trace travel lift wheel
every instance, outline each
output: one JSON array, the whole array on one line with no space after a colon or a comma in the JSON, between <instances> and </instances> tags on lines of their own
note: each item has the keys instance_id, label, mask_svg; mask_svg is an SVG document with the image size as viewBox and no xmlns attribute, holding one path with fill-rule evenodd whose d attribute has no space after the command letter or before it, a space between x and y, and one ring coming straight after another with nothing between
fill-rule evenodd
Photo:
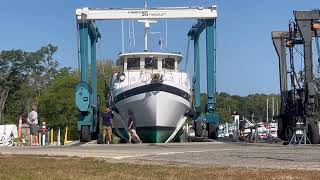
<instances>
[{"instance_id":1,"label":"travel lift wheel","mask_svg":"<svg viewBox=\"0 0 320 180\"><path fill-rule=\"evenodd\" d=\"M212 123L208 123L208 138L211 139L217 139L218 129L217 125L216 125Z\"/></svg>"},{"instance_id":2,"label":"travel lift wheel","mask_svg":"<svg viewBox=\"0 0 320 180\"><path fill-rule=\"evenodd\" d=\"M317 122L311 122L308 127L308 136L310 140L311 144L319 144L320 142L319 127Z\"/></svg>"},{"instance_id":3,"label":"travel lift wheel","mask_svg":"<svg viewBox=\"0 0 320 180\"><path fill-rule=\"evenodd\" d=\"M196 138L197 137L202 137L203 131L203 126L201 121L195 121L194 124L194 129Z\"/></svg>"},{"instance_id":4,"label":"travel lift wheel","mask_svg":"<svg viewBox=\"0 0 320 180\"><path fill-rule=\"evenodd\" d=\"M91 126L83 126L81 127L80 138L80 142L89 142L91 140L90 127Z\"/></svg>"}]
</instances>

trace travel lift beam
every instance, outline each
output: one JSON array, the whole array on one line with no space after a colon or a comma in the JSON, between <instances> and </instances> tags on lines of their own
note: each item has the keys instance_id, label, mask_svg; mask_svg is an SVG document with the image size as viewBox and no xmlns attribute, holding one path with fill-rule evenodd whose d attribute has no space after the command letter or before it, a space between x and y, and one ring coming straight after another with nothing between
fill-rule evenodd
<instances>
[{"instance_id":1,"label":"travel lift beam","mask_svg":"<svg viewBox=\"0 0 320 180\"><path fill-rule=\"evenodd\" d=\"M215 39L216 25L216 19L211 19L207 20L199 20L191 29L188 34L194 42L194 80L193 78L194 86L194 105L196 113L195 119L200 118L201 111L200 104L201 106L200 87L200 67L199 44L199 37L203 30L206 30L206 50L207 76L206 74L207 82L207 88L206 111L206 119L208 134L208 138L214 139L217 138L218 133L219 121L219 117L216 111L216 46L215 42L216 38ZM196 123L196 127L200 125L199 123ZM196 131L199 128L195 127Z\"/></svg>"},{"instance_id":2,"label":"travel lift beam","mask_svg":"<svg viewBox=\"0 0 320 180\"><path fill-rule=\"evenodd\" d=\"M80 133L80 141L89 141L92 135L96 134L98 131L98 107L97 102L96 69L95 65L96 61L96 51L95 46L100 34L98 30L94 25L95 20L142 20L173 19L193 19L204 20L205 24L202 25L208 26L207 31L207 57L208 65L210 66L207 77L209 78L208 82L210 88L208 92L210 95L208 99L208 120L216 126L218 125L218 121L215 117L215 59L215 46L214 42L215 20L217 16L216 6L211 6L209 7L176 7L154 8L132 9L116 9L110 8L100 9L84 8L76 10L76 17L80 41L80 49L79 53L81 66L81 79L76 88L76 105L80 111L80 115L78 121L78 129ZM91 43L91 72L92 83L89 85L88 78L88 67L89 61L88 52L88 35ZM199 102L200 99L200 87L195 90ZM199 63L200 59L196 58L198 65ZM201 72L197 70L198 77ZM201 31L197 32L199 35L203 28ZM199 83L200 79L196 82Z\"/></svg>"},{"instance_id":3,"label":"travel lift beam","mask_svg":"<svg viewBox=\"0 0 320 180\"><path fill-rule=\"evenodd\" d=\"M320 120L315 113L315 103L316 87L314 81L313 74L312 51L312 37L318 37L320 34L320 26L319 22L320 18L320 10L314 10L312 11L294 11L295 21L294 29L289 29L291 32L272 32L272 39L279 58L279 64L281 99L281 105L279 129L279 135L281 139L289 140L289 138L296 132L289 132L293 131L297 123L297 119L302 119L309 137L312 143L316 144L320 143L319 127L318 124ZM296 98L295 81L296 77L291 76L291 86L294 87L293 90L288 90L287 87L286 49L284 48L291 48L297 44L302 44L304 49L304 79L303 88L297 90L305 92L297 94L302 99ZM294 73L294 65L291 66L290 73ZM318 53L318 61L320 60L320 56ZM294 57L291 54L290 61ZM294 62L290 62L292 65Z\"/></svg>"}]
</instances>

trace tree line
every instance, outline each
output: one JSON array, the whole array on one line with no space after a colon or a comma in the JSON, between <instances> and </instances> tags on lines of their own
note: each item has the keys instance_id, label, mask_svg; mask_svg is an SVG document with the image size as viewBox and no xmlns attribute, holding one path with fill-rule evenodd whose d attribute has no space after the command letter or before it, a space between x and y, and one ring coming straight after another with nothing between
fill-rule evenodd
<instances>
[{"instance_id":1,"label":"tree line","mask_svg":"<svg viewBox=\"0 0 320 180\"><path fill-rule=\"evenodd\" d=\"M68 126L70 131L69 135L71 139L78 139L77 122L78 111L75 105L75 87L80 78L79 70L68 67L59 67L58 61L54 56L59 47L49 44L35 51L30 52L19 49L4 50L0 52L0 124L8 124L10 123L17 124L19 117L22 116L25 123L32 105L38 106L39 122L45 121L47 126L62 127ZM105 84L111 82L111 75L117 70L113 66L112 61L98 61L97 66L98 90L98 94L100 98L100 104L105 104L105 100L104 96L105 90Z\"/></svg>"}]
</instances>

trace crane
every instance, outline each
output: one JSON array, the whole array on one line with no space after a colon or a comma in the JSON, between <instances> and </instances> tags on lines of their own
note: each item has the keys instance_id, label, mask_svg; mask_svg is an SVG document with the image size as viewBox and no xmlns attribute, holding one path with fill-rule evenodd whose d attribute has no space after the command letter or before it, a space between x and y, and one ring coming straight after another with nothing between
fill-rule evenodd
<instances>
[{"instance_id":1,"label":"crane","mask_svg":"<svg viewBox=\"0 0 320 180\"><path fill-rule=\"evenodd\" d=\"M215 112L215 61L216 57L215 40L215 32L217 13L216 6L211 6L209 7L180 7L144 8L98 8L90 8L86 7L81 9L76 9L76 14L77 28L79 32L79 37L80 41L79 46L80 66L81 78L76 87L76 105L79 109L78 128L80 135L80 141L85 142L89 141L99 133L99 106L97 94L96 61L96 44L101 36L99 30L95 25L95 21L104 20L140 20L144 21L149 20L151 21L165 19L197 19L198 23L192 27L188 35L194 38L196 47L195 50L195 57L194 61L197 66L195 69L196 79L194 91L196 101L195 106L197 110L200 105L200 88L199 45L198 47L200 33L206 28L207 62L208 95L207 108L207 117L212 133L211 137L216 137L216 133L218 125L218 120L217 115ZM91 79L88 78L88 70L89 62L91 62ZM89 45L89 38L90 40L90 48Z\"/></svg>"},{"instance_id":2,"label":"crane","mask_svg":"<svg viewBox=\"0 0 320 180\"><path fill-rule=\"evenodd\" d=\"M295 18L294 21L289 24L289 31L278 31L272 32L272 38L275 49L278 55L279 61L280 90L281 94L281 104L278 125L278 134L281 139L288 141L293 137L297 128L303 126L303 128L306 132L306 135L313 145L320 143L319 124L320 118L316 113L316 96L317 90L313 73L312 46L313 37L316 37L316 44L319 43L317 38L320 34L320 10L313 10L311 11L294 11L293 13ZM302 45L304 51L302 55L304 67L302 81L302 86L300 83L295 70L294 55L294 51L296 45ZM291 89L288 89L287 74L289 73L290 77L290 85ZM289 53L289 63L287 63L286 48ZM318 61L320 60L319 47L317 45ZM307 139L306 137L303 142L306 143ZM287 64L291 65L288 70Z\"/></svg>"}]
</instances>

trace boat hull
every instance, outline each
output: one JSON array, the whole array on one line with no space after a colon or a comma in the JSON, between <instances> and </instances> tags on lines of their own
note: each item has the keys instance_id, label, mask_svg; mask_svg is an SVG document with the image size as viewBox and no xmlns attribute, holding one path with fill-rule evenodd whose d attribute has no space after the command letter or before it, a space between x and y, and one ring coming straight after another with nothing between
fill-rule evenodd
<instances>
[{"instance_id":1,"label":"boat hull","mask_svg":"<svg viewBox=\"0 0 320 180\"><path fill-rule=\"evenodd\" d=\"M136 119L137 133L140 137L143 142L150 143L161 143L166 141L176 129L177 125L182 123L185 119L184 117L186 112L190 109L190 100L186 97L178 93L175 94L170 90L167 92L159 90L160 91L156 91L144 92L139 94L135 94L128 97L124 98L114 104L116 108L119 112L119 115L114 122L115 128L112 130L115 134L123 139L128 139L127 130L128 110L131 110L134 114ZM180 129L175 137L180 136L182 132ZM171 88L176 89L176 86Z\"/></svg>"},{"instance_id":2,"label":"boat hull","mask_svg":"<svg viewBox=\"0 0 320 180\"><path fill-rule=\"evenodd\" d=\"M137 127L136 131L143 143L162 143L166 141L171 135L175 130L175 127ZM125 140L126 141L128 139L127 130L123 128L119 128L118 130L113 129L113 133L120 138ZM183 131L181 128L172 140L172 142L180 142L180 136L182 135Z\"/></svg>"}]
</instances>

